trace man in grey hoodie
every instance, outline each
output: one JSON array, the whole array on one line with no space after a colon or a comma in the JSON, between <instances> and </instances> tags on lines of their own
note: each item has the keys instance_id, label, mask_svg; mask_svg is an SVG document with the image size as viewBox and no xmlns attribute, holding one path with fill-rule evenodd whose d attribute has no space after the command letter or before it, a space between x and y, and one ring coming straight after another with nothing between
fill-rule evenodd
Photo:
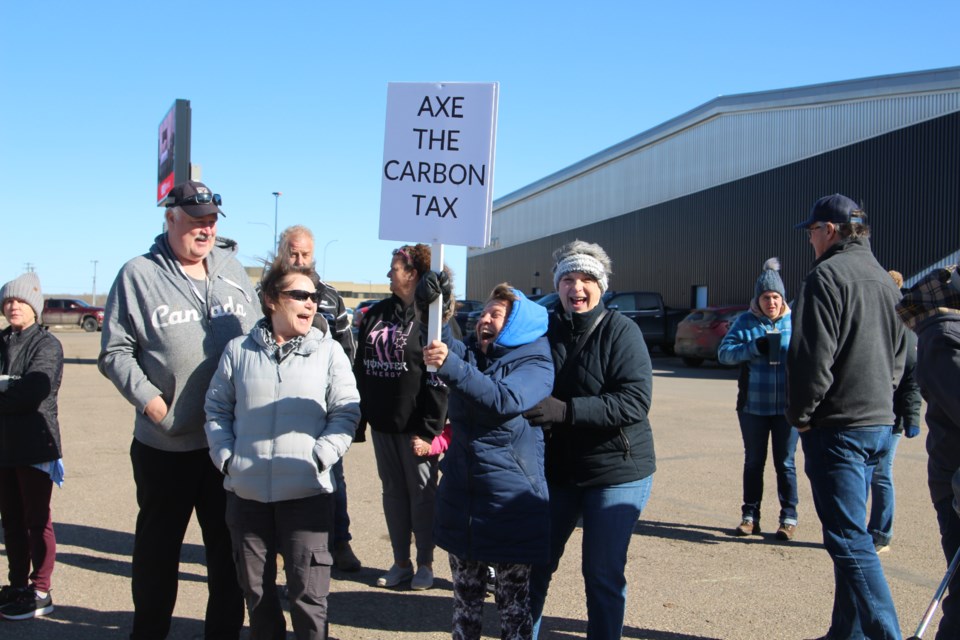
<instances>
[{"instance_id":1,"label":"man in grey hoodie","mask_svg":"<svg viewBox=\"0 0 960 640\"><path fill-rule=\"evenodd\" d=\"M195 508L206 551L208 582L205 637L236 640L243 625L243 602L232 557L229 533L224 521L225 497L221 475L210 462L204 429L204 397L224 347L233 338L247 333L262 315L255 291L237 257L237 243L215 236L221 199L200 182L190 181L171 189L165 213L166 231L158 236L148 253L130 260L121 269L108 296L98 368L136 409L131 456L139 509L132 562L132 591L135 611L131 639L167 637L176 600L181 545L192 513Z\"/></svg>"}]
</instances>

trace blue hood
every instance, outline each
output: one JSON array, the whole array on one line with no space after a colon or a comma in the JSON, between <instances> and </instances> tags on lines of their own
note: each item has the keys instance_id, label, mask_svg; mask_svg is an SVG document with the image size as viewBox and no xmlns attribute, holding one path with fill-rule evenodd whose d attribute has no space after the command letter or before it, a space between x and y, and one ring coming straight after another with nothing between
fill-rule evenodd
<instances>
[{"instance_id":1,"label":"blue hood","mask_svg":"<svg viewBox=\"0 0 960 640\"><path fill-rule=\"evenodd\" d=\"M514 347L531 343L546 333L548 325L548 313L546 308L526 298L520 290L510 289L517 298L513 303L510 315L505 325L495 340L494 344L506 347Z\"/></svg>"}]
</instances>

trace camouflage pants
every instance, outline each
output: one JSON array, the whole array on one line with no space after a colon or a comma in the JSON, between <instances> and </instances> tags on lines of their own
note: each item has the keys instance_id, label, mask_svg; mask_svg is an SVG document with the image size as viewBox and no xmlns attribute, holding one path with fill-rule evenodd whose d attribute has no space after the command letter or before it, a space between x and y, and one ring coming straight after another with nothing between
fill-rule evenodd
<instances>
[{"instance_id":1,"label":"camouflage pants","mask_svg":"<svg viewBox=\"0 0 960 640\"><path fill-rule=\"evenodd\" d=\"M449 553L449 559L453 583L454 599L452 640L478 640L481 636L483 603L485 599L488 563L464 560ZM532 621L529 597L529 583L531 564L491 564L496 571L495 595L501 619L501 640L529 640L532 636Z\"/></svg>"}]
</instances>

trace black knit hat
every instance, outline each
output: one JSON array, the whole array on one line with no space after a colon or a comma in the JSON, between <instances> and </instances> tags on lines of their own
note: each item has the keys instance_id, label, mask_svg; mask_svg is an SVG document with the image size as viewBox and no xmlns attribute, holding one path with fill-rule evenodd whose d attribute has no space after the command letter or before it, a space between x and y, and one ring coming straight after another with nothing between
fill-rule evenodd
<instances>
[{"instance_id":1,"label":"black knit hat","mask_svg":"<svg viewBox=\"0 0 960 640\"><path fill-rule=\"evenodd\" d=\"M759 299L762 294L768 291L772 291L778 293L782 298L786 298L785 289L783 282L779 274L780 267L780 263L777 257L769 258L764 264L762 273L758 278L755 285L755 299Z\"/></svg>"}]
</instances>

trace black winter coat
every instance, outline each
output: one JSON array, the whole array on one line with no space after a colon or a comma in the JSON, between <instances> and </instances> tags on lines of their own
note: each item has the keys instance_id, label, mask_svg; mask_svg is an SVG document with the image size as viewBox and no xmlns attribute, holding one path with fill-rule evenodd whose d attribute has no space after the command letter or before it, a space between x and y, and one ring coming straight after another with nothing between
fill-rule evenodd
<instances>
[{"instance_id":1,"label":"black winter coat","mask_svg":"<svg viewBox=\"0 0 960 640\"><path fill-rule=\"evenodd\" d=\"M953 474L960 468L960 396L957 385L958 375L960 371L960 314L938 315L923 321L916 329L919 339L917 354L916 379L928 404L925 418L929 431L926 442L928 454L928 482L933 503L954 496L951 484Z\"/></svg>"},{"instance_id":2,"label":"black winter coat","mask_svg":"<svg viewBox=\"0 0 960 640\"><path fill-rule=\"evenodd\" d=\"M10 326L0 334L0 372L20 378L12 381L6 392L0 392L0 467L29 466L62 458L58 414L57 399L63 371L63 353L61 343L44 327L36 323L20 332L14 332Z\"/></svg>"},{"instance_id":3,"label":"black winter coat","mask_svg":"<svg viewBox=\"0 0 960 640\"><path fill-rule=\"evenodd\" d=\"M548 482L584 486L607 486L640 480L653 474L656 468L653 438L648 416L652 400L652 364L640 330L634 322L616 311L609 311L590 337L570 370L564 372L564 363L582 333L605 307L601 301L593 310L580 314L567 314L560 308L551 314L548 335L553 355L556 377L553 396L568 402L568 424L554 425L546 444L546 474Z\"/></svg>"}]
</instances>

